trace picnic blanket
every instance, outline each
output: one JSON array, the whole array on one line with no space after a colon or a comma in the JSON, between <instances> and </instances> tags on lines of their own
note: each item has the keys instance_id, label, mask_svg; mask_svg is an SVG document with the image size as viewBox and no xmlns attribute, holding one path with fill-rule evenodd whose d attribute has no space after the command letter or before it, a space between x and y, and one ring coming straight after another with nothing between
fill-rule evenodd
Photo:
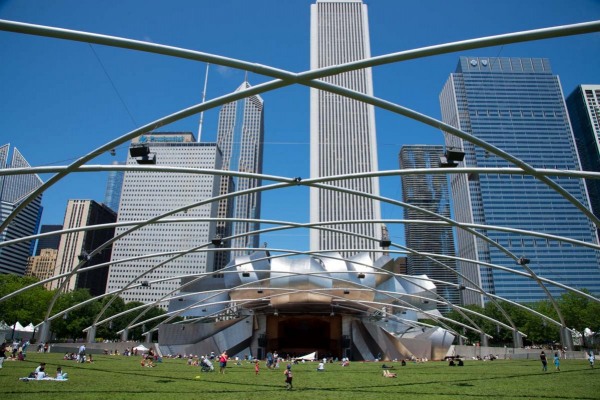
<instances>
[{"instance_id":1,"label":"picnic blanket","mask_svg":"<svg viewBox=\"0 0 600 400\"><path fill-rule=\"evenodd\" d=\"M50 377L46 377L41 379L27 377L23 377L18 379L21 381L68 381L68 379L66 378L59 379Z\"/></svg>"}]
</instances>

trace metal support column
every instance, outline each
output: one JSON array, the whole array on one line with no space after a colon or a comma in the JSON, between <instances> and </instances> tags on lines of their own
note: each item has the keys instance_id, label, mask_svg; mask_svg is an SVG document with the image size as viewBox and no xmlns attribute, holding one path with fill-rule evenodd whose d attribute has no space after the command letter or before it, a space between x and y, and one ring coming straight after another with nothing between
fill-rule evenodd
<instances>
[{"instance_id":1,"label":"metal support column","mask_svg":"<svg viewBox=\"0 0 600 400\"><path fill-rule=\"evenodd\" d=\"M523 346L522 337L520 333L515 331L513 331L513 348L522 348Z\"/></svg>"},{"instance_id":2,"label":"metal support column","mask_svg":"<svg viewBox=\"0 0 600 400\"><path fill-rule=\"evenodd\" d=\"M39 335L37 340L41 343L47 343L50 339L50 332L51 322L47 320L42 323L38 329Z\"/></svg>"},{"instance_id":3,"label":"metal support column","mask_svg":"<svg viewBox=\"0 0 600 400\"><path fill-rule=\"evenodd\" d=\"M480 347L487 347L489 346L488 337L485 333L480 333Z\"/></svg>"},{"instance_id":4,"label":"metal support column","mask_svg":"<svg viewBox=\"0 0 600 400\"><path fill-rule=\"evenodd\" d=\"M95 343L96 331L96 326L94 325L95 326L91 326L89 330L87 332L87 343Z\"/></svg>"},{"instance_id":5,"label":"metal support column","mask_svg":"<svg viewBox=\"0 0 600 400\"><path fill-rule=\"evenodd\" d=\"M567 328L565 327L561 327L560 331L560 335L561 343L564 349L568 351L572 351L573 349L573 340L571 331Z\"/></svg>"}]
</instances>

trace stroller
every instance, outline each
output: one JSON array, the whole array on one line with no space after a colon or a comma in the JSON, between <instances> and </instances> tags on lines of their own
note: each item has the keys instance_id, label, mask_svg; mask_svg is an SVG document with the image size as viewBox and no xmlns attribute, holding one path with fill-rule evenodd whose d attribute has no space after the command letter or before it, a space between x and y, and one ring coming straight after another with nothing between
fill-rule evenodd
<instances>
[{"instance_id":1,"label":"stroller","mask_svg":"<svg viewBox=\"0 0 600 400\"><path fill-rule=\"evenodd\" d=\"M201 372L210 372L214 371L214 367L212 363L208 358L204 358L200 363Z\"/></svg>"}]
</instances>

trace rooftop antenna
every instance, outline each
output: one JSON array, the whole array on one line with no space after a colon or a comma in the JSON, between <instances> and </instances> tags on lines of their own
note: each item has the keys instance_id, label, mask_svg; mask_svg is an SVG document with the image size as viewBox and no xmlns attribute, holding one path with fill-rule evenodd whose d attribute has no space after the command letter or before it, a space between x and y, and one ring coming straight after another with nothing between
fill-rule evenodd
<instances>
[{"instance_id":1,"label":"rooftop antenna","mask_svg":"<svg viewBox=\"0 0 600 400\"><path fill-rule=\"evenodd\" d=\"M245 75L244 82L248 83L248 71L245 71Z\"/></svg>"},{"instance_id":2,"label":"rooftop antenna","mask_svg":"<svg viewBox=\"0 0 600 400\"><path fill-rule=\"evenodd\" d=\"M202 103L206 102L205 101L207 88L207 84L209 68L210 63L207 63L206 66L205 78L203 91L202 94ZM204 112L203 110L200 114L199 126L198 131L198 136L197 141L200 142L201 140L202 127L203 125Z\"/></svg>"}]
</instances>

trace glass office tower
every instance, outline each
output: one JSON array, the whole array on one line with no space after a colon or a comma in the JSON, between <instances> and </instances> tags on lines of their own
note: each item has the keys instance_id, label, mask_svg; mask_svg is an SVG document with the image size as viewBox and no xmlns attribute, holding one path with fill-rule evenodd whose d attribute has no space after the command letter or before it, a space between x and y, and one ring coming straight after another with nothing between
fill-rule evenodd
<instances>
[{"instance_id":1,"label":"glass office tower","mask_svg":"<svg viewBox=\"0 0 600 400\"><path fill-rule=\"evenodd\" d=\"M38 174L29 174L25 175L16 175L0 176L0 221L4 221L21 203L28 195L40 187L43 183ZM36 234L39 228L42 211L42 195L40 194L18 214L6 228L0 232L0 242L12 240ZM26 269L29 256L33 255L35 240L16 243L9 246L0 247L0 273L23 275ZM17 148L13 148L9 163L10 144L0 146L0 168L26 168L31 167Z\"/></svg>"},{"instance_id":2,"label":"glass office tower","mask_svg":"<svg viewBox=\"0 0 600 400\"><path fill-rule=\"evenodd\" d=\"M574 134L582 169L586 171L600 172L600 85L579 85L568 97L566 102ZM594 179L586 179L586 184L592 209L596 216L600 218L600 180Z\"/></svg>"},{"instance_id":3,"label":"glass office tower","mask_svg":"<svg viewBox=\"0 0 600 400\"><path fill-rule=\"evenodd\" d=\"M451 74L440 96L443 121L488 142L538 168L548 168L564 170L579 170L579 164L559 78L552 73L548 59L461 57L456 72ZM579 210L542 182L530 176L476 173L451 175L454 213L458 221L508 227L557 235L597 244L597 236L591 223ZM587 288L596 295L600 294L600 275L598 254L595 250L556 240L515 233L487 230L487 237L517 255L530 259L529 267L539 276L578 288ZM521 277L506 271L472 263L459 263L459 269L472 280L490 292L518 302L534 302L545 298L545 294L535 280ZM524 272L525 269L499 249L459 229L457 233L457 255ZM513 167L508 162L453 136L446 134L446 146L463 148L465 155L464 165L479 167ZM550 177L584 204L589 204L582 180L560 177ZM477 293L467 290L462 297L465 302L481 304L485 299ZM549 291L555 296L564 291L548 284Z\"/></svg>"},{"instance_id":4,"label":"glass office tower","mask_svg":"<svg viewBox=\"0 0 600 400\"><path fill-rule=\"evenodd\" d=\"M222 152L222 169L242 172L257 173L262 173L264 132L264 102L260 96L256 95L244 99L223 105L219 114L219 121L217 133L217 143ZM231 257L247 254L259 245L259 235L243 236L247 232L258 230L260 225L256 222L237 221L232 223L224 221L217 221L217 234L224 238L233 235L238 236L224 245L230 244L230 247L244 249L230 252L218 252L215 257L216 269L221 269L226 265ZM219 201L218 218L260 219L260 193L251 193ZM220 196L236 191L243 191L261 186L262 180L253 178L222 176L220 180ZM246 80L237 88L236 92L242 91L252 87Z\"/></svg>"},{"instance_id":5,"label":"glass office tower","mask_svg":"<svg viewBox=\"0 0 600 400\"><path fill-rule=\"evenodd\" d=\"M370 105L326 92L311 89L311 128L310 153L312 178L377 171L377 153L374 108ZM331 1L318 0L311 8L311 69L315 69L354 61L370 57L369 33L367 7L361 0ZM320 222L350 220L380 220L380 203L371 199L334 191L310 188L310 222ZM310 237L310 247L312 251L341 249L344 256L351 256L358 252L351 249L378 249L382 233L380 224L365 223L327 226L363 236L312 229ZM363 69L322 79L327 82L367 94L373 95L372 73L370 69ZM332 185L379 196L379 184L376 178L335 181Z\"/></svg>"},{"instance_id":6,"label":"glass office tower","mask_svg":"<svg viewBox=\"0 0 600 400\"><path fill-rule=\"evenodd\" d=\"M122 187L123 183L124 171L108 171L107 182L105 194L104 203L106 205L114 211L118 213L119 204L121 195ZM117 165L122 164L117 161L113 161L112 165Z\"/></svg>"},{"instance_id":7,"label":"glass office tower","mask_svg":"<svg viewBox=\"0 0 600 400\"><path fill-rule=\"evenodd\" d=\"M450 207L449 184L447 175L436 175L416 174L402 176L402 191L403 201L450 219ZM437 293L453 304L460 304L460 299L457 287L456 260L442 257L431 257L446 266L441 265L423 256L408 253L407 258L407 274L416 275L426 274L429 278L442 281L447 283L435 282ZM454 237L451 226L444 225L436 225L414 224L408 223L405 228L406 246L412 250L448 256L455 256ZM440 157L444 152L443 146L418 145L402 146L400 153L400 169L434 168L438 166ZM408 208L404 210L404 219L409 220L418 220L439 221L441 219L419 211ZM450 307L439 304L438 310L444 313L450 311Z\"/></svg>"}]
</instances>

